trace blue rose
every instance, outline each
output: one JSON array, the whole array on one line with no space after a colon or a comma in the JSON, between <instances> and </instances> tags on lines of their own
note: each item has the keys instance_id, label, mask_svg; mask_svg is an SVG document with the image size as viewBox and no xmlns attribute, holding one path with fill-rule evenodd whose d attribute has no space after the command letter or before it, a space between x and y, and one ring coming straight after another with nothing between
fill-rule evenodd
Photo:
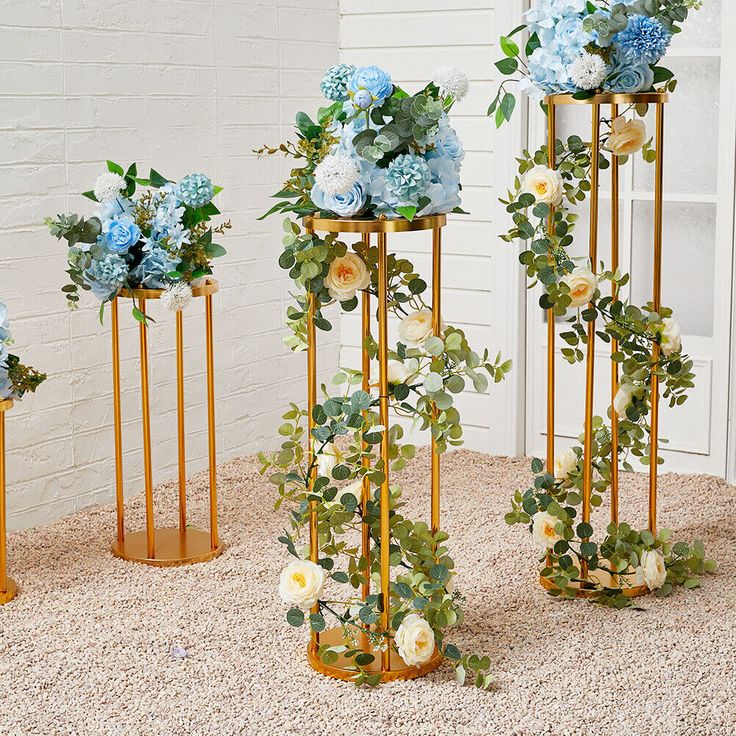
<instances>
[{"instance_id":1,"label":"blue rose","mask_svg":"<svg viewBox=\"0 0 736 736\"><path fill-rule=\"evenodd\" d=\"M374 103L380 104L393 93L393 85L391 77L388 73L376 66L359 67L353 75L349 83L348 88L351 97L355 96L360 90L366 90L372 96Z\"/></svg>"},{"instance_id":2,"label":"blue rose","mask_svg":"<svg viewBox=\"0 0 736 736\"><path fill-rule=\"evenodd\" d=\"M617 55L613 61L612 69L604 83L604 91L618 93L636 93L650 90L654 82L654 72L647 63L631 63Z\"/></svg>"},{"instance_id":3,"label":"blue rose","mask_svg":"<svg viewBox=\"0 0 736 736\"><path fill-rule=\"evenodd\" d=\"M141 236L141 231L137 224L131 218L126 216L111 221L107 232L105 236L106 243L110 251L114 253L125 253L138 242Z\"/></svg>"},{"instance_id":4,"label":"blue rose","mask_svg":"<svg viewBox=\"0 0 736 736\"><path fill-rule=\"evenodd\" d=\"M438 157L445 157L451 159L458 170L465 156L463 145L455 130L451 127L446 116L443 116L440 120L437 134L433 142L434 149L429 151L426 155L429 160Z\"/></svg>"},{"instance_id":5,"label":"blue rose","mask_svg":"<svg viewBox=\"0 0 736 736\"><path fill-rule=\"evenodd\" d=\"M318 209L335 213L341 217L352 217L359 213L365 206L367 198L367 194L364 185L360 181L355 183L347 193L330 196L325 194L321 188L315 184L311 191L311 200Z\"/></svg>"}]
</instances>

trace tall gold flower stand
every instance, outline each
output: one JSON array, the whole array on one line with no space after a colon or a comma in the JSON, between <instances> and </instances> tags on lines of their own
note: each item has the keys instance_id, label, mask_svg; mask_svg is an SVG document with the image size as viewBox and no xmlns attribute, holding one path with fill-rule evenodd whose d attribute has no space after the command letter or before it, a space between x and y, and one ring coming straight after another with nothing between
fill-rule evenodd
<instances>
[{"instance_id":1,"label":"tall gold flower stand","mask_svg":"<svg viewBox=\"0 0 736 736\"><path fill-rule=\"evenodd\" d=\"M654 93L600 94L584 100L575 99L572 95L552 95L547 97L549 166L556 169L556 130L557 108L562 105L587 105L591 109L592 130L589 250L590 269L595 273L598 266L600 175L599 161L601 123L606 105L613 120L618 117L623 106L642 104L653 105L656 110L656 150L654 208L652 304L656 312L661 309L661 291L663 220L664 113L668 94ZM583 472L582 522L590 522L593 481L592 445L593 433L596 326L594 321L588 323L586 366ZM547 374L547 472L554 476L555 446L555 315L550 309L547 314L548 339ZM657 516L657 466L659 427L659 377L654 373L651 384L651 441L649 475L649 501L648 522L649 530L656 534ZM620 164L616 156L612 156L611 175L611 272L619 268L620 234ZM611 461L610 520L615 524L619 519L619 460L618 415L611 410ZM578 597L591 596L589 581L595 580L608 587L617 587L618 583L610 574L598 570L591 572L583 566L581 573L582 582L574 586ZM649 593L647 585L625 586L621 589L627 596L636 597ZM611 404L618 390L618 363L611 361ZM652 362L658 361L660 351L659 344L653 346ZM541 584L547 588L553 587L551 581L541 576ZM611 354L618 352L618 342L612 339ZM619 298L615 285L612 290L613 300ZM552 229L554 211L548 220Z\"/></svg>"},{"instance_id":2,"label":"tall gold flower stand","mask_svg":"<svg viewBox=\"0 0 736 736\"><path fill-rule=\"evenodd\" d=\"M117 537L111 547L113 554L123 559L161 567L189 564L208 561L220 555L224 549L218 535L217 514L214 371L212 296L218 291L218 282L208 277L203 284L192 289L194 298L204 298L205 313L208 422L210 528L209 533L187 525L186 488L186 466L184 357L183 317L181 309L176 312L176 349L179 505L179 525L172 528L155 528L152 470L148 358L148 328L140 322L139 330L146 527L141 531L126 532L124 518L122 424L118 300L134 297L141 311L146 316L146 301L159 299L164 290L152 289L139 289L122 293L112 301L112 345L116 490L117 514Z\"/></svg>"},{"instance_id":3,"label":"tall gold flower stand","mask_svg":"<svg viewBox=\"0 0 736 736\"><path fill-rule=\"evenodd\" d=\"M7 603L17 596L18 589L15 581L7 576L6 523L6 476L5 453L5 413L13 407L13 399L0 400L0 605Z\"/></svg>"},{"instance_id":4,"label":"tall gold flower stand","mask_svg":"<svg viewBox=\"0 0 736 736\"><path fill-rule=\"evenodd\" d=\"M304 224L308 233L323 232L338 234L358 234L368 246L372 235L376 234L378 254L377 316L378 328L378 377L380 424L389 428L388 337L388 234L431 230L433 254L432 303L433 328L436 335L441 332L441 234L447 218L442 214L408 221L403 219L331 219L307 217ZM389 438L385 430L379 452L384 465L384 479L380 489L380 593L383 603L378 631L390 631L391 612L390 607L391 568L389 559L390 517ZM363 669L372 674L380 674L381 681L406 680L422 676L436 669L443 661L437 649L432 658L421 667L408 666L390 647L374 651L366 637L362 634L361 650L375 655L374 661ZM313 633L307 649L308 661L314 669L324 675L343 680L355 677L355 662L341 656L334 664L325 664L318 655L319 646L352 645L345 641L342 627ZM316 304L314 295L310 294L308 308L308 349L307 354L309 437L314 426L312 411L317 402L317 345L314 319ZM368 291L362 291L362 390L371 391L370 357L365 345L366 339L371 336L371 297ZM433 438L431 466L431 528L433 533L439 529L440 515L440 458ZM320 557L316 510L314 504L310 521L310 559L317 564ZM370 561L371 549L370 524L362 522L361 555ZM366 477L363 483L360 508L365 509L370 497L370 484ZM370 564L361 591L363 601L370 595Z\"/></svg>"}]
</instances>

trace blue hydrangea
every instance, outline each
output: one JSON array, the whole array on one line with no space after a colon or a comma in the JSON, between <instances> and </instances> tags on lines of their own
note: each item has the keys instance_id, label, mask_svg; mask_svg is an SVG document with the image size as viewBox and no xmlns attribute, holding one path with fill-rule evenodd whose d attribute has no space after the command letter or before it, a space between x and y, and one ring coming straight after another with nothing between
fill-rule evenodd
<instances>
[{"instance_id":1,"label":"blue hydrangea","mask_svg":"<svg viewBox=\"0 0 736 736\"><path fill-rule=\"evenodd\" d=\"M94 295L101 300L106 300L119 292L128 276L128 265L123 257L115 253L107 253L94 259L84 276Z\"/></svg>"},{"instance_id":2,"label":"blue hydrangea","mask_svg":"<svg viewBox=\"0 0 736 736\"><path fill-rule=\"evenodd\" d=\"M172 257L167 250L159 246L149 244L146 248L146 252L139 264L134 270L132 274L135 283L145 288L158 289L166 287L171 280L166 274L175 271L181 260Z\"/></svg>"},{"instance_id":3,"label":"blue hydrangea","mask_svg":"<svg viewBox=\"0 0 736 736\"><path fill-rule=\"evenodd\" d=\"M604 83L604 91L616 93L636 93L650 90L654 82L654 73L648 63L630 63L619 53L614 53L612 60L612 67Z\"/></svg>"},{"instance_id":4,"label":"blue hydrangea","mask_svg":"<svg viewBox=\"0 0 736 736\"><path fill-rule=\"evenodd\" d=\"M374 103L379 105L393 93L393 83L390 74L376 66L359 67L354 73L348 85L348 90L352 97L361 90L366 90L372 96Z\"/></svg>"},{"instance_id":5,"label":"blue hydrangea","mask_svg":"<svg viewBox=\"0 0 736 736\"><path fill-rule=\"evenodd\" d=\"M427 159L431 160L435 158L447 158L452 161L458 172L460 168L465 156L463 145L455 130L450 125L447 115L443 115L439 122L437 134L432 142L433 148L426 155Z\"/></svg>"},{"instance_id":6,"label":"blue hydrangea","mask_svg":"<svg viewBox=\"0 0 736 736\"><path fill-rule=\"evenodd\" d=\"M581 54L587 45L593 40L593 35L583 30L583 19L579 16L575 15L563 19L556 25L555 32L555 40L562 56L569 63L577 59Z\"/></svg>"},{"instance_id":7,"label":"blue hydrangea","mask_svg":"<svg viewBox=\"0 0 736 736\"><path fill-rule=\"evenodd\" d=\"M325 194L323 190L315 184L311 191L310 197L315 206L319 209L325 211L334 212L340 217L352 217L358 214L365 207L367 199L367 193L365 187L362 182L357 181L349 191L343 194L329 195Z\"/></svg>"},{"instance_id":8,"label":"blue hydrangea","mask_svg":"<svg viewBox=\"0 0 736 736\"><path fill-rule=\"evenodd\" d=\"M355 65L347 64L339 64L329 68L325 74L321 83L320 88L327 99L335 101L344 101L348 99L348 85L356 69Z\"/></svg>"},{"instance_id":9,"label":"blue hydrangea","mask_svg":"<svg viewBox=\"0 0 736 736\"><path fill-rule=\"evenodd\" d=\"M575 91L575 88L570 79L567 65L564 60L557 41L535 49L528 61L529 77L534 86L542 90L547 94L554 94Z\"/></svg>"},{"instance_id":10,"label":"blue hydrangea","mask_svg":"<svg viewBox=\"0 0 736 736\"><path fill-rule=\"evenodd\" d=\"M199 173L192 173L183 178L179 184L177 190L177 194L181 202L191 207L196 208L201 207L209 203L212 199L214 195L214 188L212 182L206 175Z\"/></svg>"},{"instance_id":11,"label":"blue hydrangea","mask_svg":"<svg viewBox=\"0 0 736 736\"><path fill-rule=\"evenodd\" d=\"M558 21L581 13L585 10L586 0L538 0L535 6L525 13L525 18L531 34L536 33L543 44L552 41L555 36L555 27Z\"/></svg>"},{"instance_id":12,"label":"blue hydrangea","mask_svg":"<svg viewBox=\"0 0 736 736\"><path fill-rule=\"evenodd\" d=\"M614 45L617 46L628 62L636 64L655 64L666 53L673 35L659 20L642 15L634 15L629 18L628 27L616 35L613 40Z\"/></svg>"},{"instance_id":13,"label":"blue hydrangea","mask_svg":"<svg viewBox=\"0 0 736 736\"><path fill-rule=\"evenodd\" d=\"M444 214L450 212L461 205L459 169L449 157L442 156L429 159L428 164L431 171L432 181L427 190L426 195L430 200L430 202L418 215Z\"/></svg>"},{"instance_id":14,"label":"blue hydrangea","mask_svg":"<svg viewBox=\"0 0 736 736\"><path fill-rule=\"evenodd\" d=\"M393 196L398 200L401 206L417 204L420 197L425 196L431 180L431 171L425 159L419 155L409 154L402 154L395 158L386 169L385 187L389 195Z\"/></svg>"},{"instance_id":15,"label":"blue hydrangea","mask_svg":"<svg viewBox=\"0 0 736 736\"><path fill-rule=\"evenodd\" d=\"M0 344L10 340L11 336L10 330L10 326L7 313L7 307L4 303L0 302Z\"/></svg>"}]
</instances>

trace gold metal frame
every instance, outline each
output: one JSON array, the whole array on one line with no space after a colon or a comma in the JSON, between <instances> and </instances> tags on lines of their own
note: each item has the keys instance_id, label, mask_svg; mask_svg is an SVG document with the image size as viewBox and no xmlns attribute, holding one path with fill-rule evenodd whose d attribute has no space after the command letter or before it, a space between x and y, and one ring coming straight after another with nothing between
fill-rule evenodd
<instances>
[{"instance_id":1,"label":"gold metal frame","mask_svg":"<svg viewBox=\"0 0 736 736\"><path fill-rule=\"evenodd\" d=\"M638 93L634 94L602 94L581 101L569 95L552 95L547 97L549 166L556 169L555 143L556 137L556 108L560 105L589 105L592 113L592 132L589 255L591 270L597 271L599 223L599 187L600 181L599 148L602 105L609 105L612 120L619 116L619 105L652 104L656 105L656 154L653 300L655 311L661 307L661 288L663 219L664 106L669 100L667 93ZM588 336L586 364L585 425L584 433L582 521L590 522L593 478L592 447L593 433L596 323L592 322L588 324ZM547 440L547 470L554 476L555 445L555 320L553 312L548 310ZM654 375L651 387L651 444L649 476L649 529L656 534L657 492L657 467L659 416L659 378ZM619 162L614 155L611 170L612 218L611 241L611 270L616 271L620 261L620 181ZM618 417L611 409L612 464L610 516L612 522L619 523L619 440ZM581 571L581 582L575 586L578 598L591 596L591 582L596 581L610 587L623 583L622 579L615 580L609 575L603 578L600 571L590 573L583 564ZM611 377L611 405L618 389L619 382L618 365L612 360ZM650 592L645 585L623 587L624 593L632 598ZM652 361L656 362L659 355L659 345L653 347ZM618 352L618 342L611 342L611 354ZM550 588L550 580L541 577L542 586ZM614 285L611 296L619 298ZM551 214L550 229L553 222Z\"/></svg>"},{"instance_id":2,"label":"gold metal frame","mask_svg":"<svg viewBox=\"0 0 736 736\"><path fill-rule=\"evenodd\" d=\"M388 352L388 300L387 285L388 233L432 230L433 259L432 296L433 325L436 333L440 332L441 248L441 229L447 222L444 214L408 220L400 219L330 219L314 217L305 218L306 232L354 233L361 234L368 245L372 234L377 235L378 257L378 335L379 401L380 423L388 429L389 423ZM389 510L390 496L388 431L384 431L379 453L384 462L384 479L380 491L380 593L384 602L380 623L380 631L390 631L390 564L389 553L390 525ZM415 679L435 669L442 663L441 654L436 650L432 658L421 667L407 666L396 653L387 648L376 654L375 662L365 669L381 676L382 681ZM335 664L327 665L319 659L318 649L321 644L340 645L344 643L342 627L319 633L313 632L307 650L309 664L319 673L343 680L352 679L357 672L351 659L339 658ZM316 337L314 318L316 307L314 295L309 295L307 336L308 340L307 359L309 434L313 428L312 409L317 402ZM371 306L369 292L362 292L362 352L363 390L370 390L370 359L366 347L366 340L371 334ZM431 469L431 529L437 531L440 520L440 458L433 438ZM310 522L310 559L316 563L320 559L316 508L313 504ZM362 523L362 555L369 559L371 542L369 524ZM361 593L363 600L370 594L370 571L367 570ZM370 497L370 483L365 479L362 490L363 508ZM365 636L362 646L366 652L373 653ZM310 438L310 464L314 457Z\"/></svg>"},{"instance_id":3,"label":"gold metal frame","mask_svg":"<svg viewBox=\"0 0 736 736\"><path fill-rule=\"evenodd\" d=\"M17 585L13 579L7 576L7 559L6 536L7 531L6 506L6 475L5 446L5 413L12 408L14 403L12 399L0 400L0 605L7 603L17 596L18 590Z\"/></svg>"},{"instance_id":4,"label":"gold metal frame","mask_svg":"<svg viewBox=\"0 0 736 736\"><path fill-rule=\"evenodd\" d=\"M176 312L176 349L179 515L179 525L175 528L155 528L152 470L147 328L143 323L139 325L146 529L126 534L124 517L122 426L118 298L137 298L142 314L146 315L146 301L160 299L163 289L144 289L124 290L111 302L112 322L112 357L115 445L115 462L117 521L117 537L111 547L112 553L123 559L163 567L209 561L222 553L223 545L218 536L217 514L214 371L212 297L219 289L218 281L208 277L201 285L192 289L193 297L204 297L205 305L209 468L210 532L205 532L187 525L186 496L186 454L184 404L184 347L182 310Z\"/></svg>"}]
</instances>

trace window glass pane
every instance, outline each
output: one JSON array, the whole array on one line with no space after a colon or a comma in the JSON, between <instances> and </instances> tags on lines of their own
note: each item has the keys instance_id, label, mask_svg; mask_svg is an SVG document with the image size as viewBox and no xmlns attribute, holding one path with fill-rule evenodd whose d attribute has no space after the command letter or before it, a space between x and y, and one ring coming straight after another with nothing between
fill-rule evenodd
<instances>
[{"instance_id":1,"label":"window glass pane","mask_svg":"<svg viewBox=\"0 0 736 736\"><path fill-rule=\"evenodd\" d=\"M687 20L683 25L683 32L675 35L671 46L672 50L684 51L695 48L717 48L721 46L722 15L722 0L705 0L702 9L698 11L691 11ZM669 66L667 58L664 66Z\"/></svg>"},{"instance_id":2,"label":"window glass pane","mask_svg":"<svg viewBox=\"0 0 736 736\"><path fill-rule=\"evenodd\" d=\"M680 323L683 333L710 337L713 333L714 304L715 242L716 206L710 204L688 203L666 203L664 209L664 227L662 285L662 300L664 305L673 308L675 319ZM632 253L632 299L638 305L650 301L652 296L652 279L654 208L653 202L634 202Z\"/></svg>"}]
</instances>

